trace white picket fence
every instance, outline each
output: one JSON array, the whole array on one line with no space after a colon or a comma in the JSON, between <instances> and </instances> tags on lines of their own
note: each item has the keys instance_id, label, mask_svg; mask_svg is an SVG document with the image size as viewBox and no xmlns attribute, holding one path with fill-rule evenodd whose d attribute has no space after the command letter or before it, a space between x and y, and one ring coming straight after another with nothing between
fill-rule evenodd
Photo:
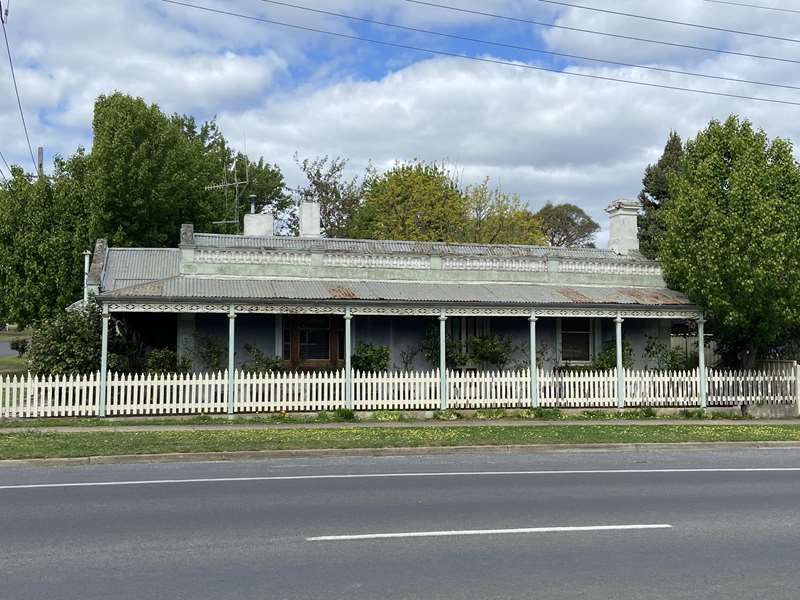
<instances>
[{"instance_id":1,"label":"white picket fence","mask_svg":"<svg viewBox=\"0 0 800 600\"><path fill-rule=\"evenodd\" d=\"M298 412L329 411L346 406L346 377L343 369L326 372L298 372L236 373L233 403L230 398L227 372L201 374L125 375L108 373L105 416L164 415L227 413L230 409L237 413ZM86 417L100 415L99 373L82 376L0 376L0 418L55 417ZM352 407L357 410L435 410L442 406L438 370L421 372L354 372L352 379ZM800 370L795 364L784 368L761 371L737 371L707 370L707 406L712 407L737 406L741 404L796 405L800 396ZM450 371L446 373L447 406L454 409L517 408L531 407L530 374L528 370L474 372ZM537 393L539 406L565 408L617 408L617 384L616 369L601 371L537 371ZM625 407L695 407L701 404L698 370L665 371L625 369L624 374Z\"/></svg>"}]
</instances>

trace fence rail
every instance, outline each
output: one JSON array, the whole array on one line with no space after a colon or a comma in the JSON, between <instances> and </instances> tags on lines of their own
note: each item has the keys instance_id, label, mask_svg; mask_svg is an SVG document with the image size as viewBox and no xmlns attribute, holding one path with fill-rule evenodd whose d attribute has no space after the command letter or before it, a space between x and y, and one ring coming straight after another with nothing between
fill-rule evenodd
<instances>
[{"instance_id":1,"label":"fence rail","mask_svg":"<svg viewBox=\"0 0 800 600\"><path fill-rule=\"evenodd\" d=\"M344 369L327 372L277 372L255 373L236 372L232 399L227 372L194 374L138 375L107 374L105 415L112 416L325 411L345 407L347 402L347 378ZM99 373L80 376L0 376L0 418L57 417L87 417L101 415ZM745 404L798 406L800 395L800 367L794 364L766 370L740 371L706 370L707 407L727 407ZM433 410L443 406L438 370L420 372L352 372L351 405L355 410ZM447 371L445 381L447 407L457 409L532 407L530 370L472 372ZM568 408L608 408L617 406L617 370L556 372L540 370L536 371L538 406ZM625 369L622 374L625 407L696 407L702 405L699 370L665 371Z\"/></svg>"}]
</instances>

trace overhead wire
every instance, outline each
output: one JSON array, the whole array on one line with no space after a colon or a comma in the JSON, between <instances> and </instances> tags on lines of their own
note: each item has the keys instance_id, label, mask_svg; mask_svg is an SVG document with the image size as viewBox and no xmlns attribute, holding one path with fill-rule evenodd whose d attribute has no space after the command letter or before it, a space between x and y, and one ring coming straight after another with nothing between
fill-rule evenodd
<instances>
[{"instance_id":1,"label":"overhead wire","mask_svg":"<svg viewBox=\"0 0 800 600\"><path fill-rule=\"evenodd\" d=\"M3 20L1 24L3 32L12 79L14 89L20 116L28 147L33 167L34 174L38 170L36 161L33 153L27 126L25 119L19 92L12 55L6 29L5 21Z\"/></svg>"},{"instance_id":2,"label":"overhead wire","mask_svg":"<svg viewBox=\"0 0 800 600\"><path fill-rule=\"evenodd\" d=\"M795 43L800 43L800 39L784 37L741 30L732 29L665 18L600 8L596 7L572 3L561 0L535 0L542 3L567 7L583 10L655 22L677 25L694 28L741 35L766 39Z\"/></svg>"},{"instance_id":3,"label":"overhead wire","mask_svg":"<svg viewBox=\"0 0 800 600\"><path fill-rule=\"evenodd\" d=\"M800 60L795 59L758 54L716 48L628 35L563 25L531 19L465 8L424 0L403 0L406 2L440 9L513 22L530 24L543 27L614 38L699 51L787 63L800 64Z\"/></svg>"},{"instance_id":4,"label":"overhead wire","mask_svg":"<svg viewBox=\"0 0 800 600\"><path fill-rule=\"evenodd\" d=\"M729 0L703 0L706 2L724 5L759 9L779 12L800 14L800 10L787 8L770 6L747 3L737 2Z\"/></svg>"},{"instance_id":5,"label":"overhead wire","mask_svg":"<svg viewBox=\"0 0 800 600\"><path fill-rule=\"evenodd\" d=\"M414 27L372 19L285 2L281 0L260 0L266 3L300 10L320 14L412 32L504 48L549 55L559 57L632 68L725 81L755 85L788 89L800 90L800 86L753 80L695 72L677 69L612 60L548 50L494 41Z\"/></svg>"},{"instance_id":6,"label":"overhead wire","mask_svg":"<svg viewBox=\"0 0 800 600\"><path fill-rule=\"evenodd\" d=\"M563 71L558 69L507 60L473 56L459 53L433 49L352 35L295 24L203 6L177 0L161 0L165 3L203 11L216 14L225 15L289 28L391 47L475 61L485 63L509 66L523 69L547 72L581 78L616 82L652 88L673 90L715 96L785 105L800 106L800 102L794 101L737 94L680 86L647 82L573 71Z\"/></svg>"}]
</instances>

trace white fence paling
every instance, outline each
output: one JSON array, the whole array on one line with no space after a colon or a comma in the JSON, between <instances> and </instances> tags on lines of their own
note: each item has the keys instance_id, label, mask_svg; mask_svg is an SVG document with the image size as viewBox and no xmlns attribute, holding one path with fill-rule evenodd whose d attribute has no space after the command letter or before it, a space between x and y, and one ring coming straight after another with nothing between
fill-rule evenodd
<instances>
[{"instance_id":1,"label":"white fence paling","mask_svg":"<svg viewBox=\"0 0 800 600\"><path fill-rule=\"evenodd\" d=\"M699 369L695 368L691 370L641 370L625 369L624 373L626 406L637 407L688 407L700 405L699 381Z\"/></svg>"},{"instance_id":2,"label":"white fence paling","mask_svg":"<svg viewBox=\"0 0 800 600\"><path fill-rule=\"evenodd\" d=\"M545 371L540 369L538 373L538 385L540 406L544 407L567 408L607 408L616 407L616 369L602 370L560 371Z\"/></svg>"},{"instance_id":3,"label":"white fence paling","mask_svg":"<svg viewBox=\"0 0 800 600\"><path fill-rule=\"evenodd\" d=\"M448 407L455 409L510 408L530 407L530 379L529 370L517 370L513 371L447 371Z\"/></svg>"},{"instance_id":4,"label":"white fence paling","mask_svg":"<svg viewBox=\"0 0 800 600\"><path fill-rule=\"evenodd\" d=\"M272 412L289 412L296 411L309 412L334 410L344 406L344 384L345 378L343 369L329 372L267 372L263 373L237 372L236 377L237 396L235 406L235 412L240 413Z\"/></svg>"},{"instance_id":5,"label":"white fence paling","mask_svg":"<svg viewBox=\"0 0 800 600\"><path fill-rule=\"evenodd\" d=\"M439 391L439 370L421 372L382 372L374 373L357 371L353 371L353 407L357 410L433 410L440 407Z\"/></svg>"},{"instance_id":6,"label":"white fence paling","mask_svg":"<svg viewBox=\"0 0 800 600\"><path fill-rule=\"evenodd\" d=\"M106 409L107 416L226 413L228 409L228 372L202 374L128 375L109 373L107 380ZM236 399L234 409L236 413L331 411L345 406L345 370L327 372L276 372L258 373L236 372ZM55 417L85 417L98 415L99 374L80 375L0 376L0 418ZM439 372L432 370L423 372L352 372L352 399L355 410L434 410L440 407ZM709 407L737 406L743 404L796 405L800 392L800 370L795 366L760 371L727 371L707 369L707 401ZM448 406L455 409L530 407L530 371L522 370L477 372L447 371ZM616 408L616 370L551 372L540 369L537 374L539 406L566 408ZM699 370L662 371L625 369L625 407L691 407L700 405Z\"/></svg>"}]
</instances>

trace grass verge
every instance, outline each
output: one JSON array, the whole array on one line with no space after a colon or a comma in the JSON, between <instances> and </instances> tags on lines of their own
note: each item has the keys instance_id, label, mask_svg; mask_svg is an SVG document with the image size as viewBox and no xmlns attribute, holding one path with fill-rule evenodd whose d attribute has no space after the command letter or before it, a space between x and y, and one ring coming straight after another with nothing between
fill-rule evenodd
<instances>
[{"instance_id":1,"label":"grass verge","mask_svg":"<svg viewBox=\"0 0 800 600\"><path fill-rule=\"evenodd\" d=\"M633 425L586 425L551 427L510 427L506 426L460 427L347 428L343 429L304 428L290 429L117 432L99 431L68 433L27 431L0 435L0 459L101 456L129 454L180 453L258 450L425 447L544 444L713 442L740 441L800 441L800 425L667 425L656 427Z\"/></svg>"}]
</instances>

